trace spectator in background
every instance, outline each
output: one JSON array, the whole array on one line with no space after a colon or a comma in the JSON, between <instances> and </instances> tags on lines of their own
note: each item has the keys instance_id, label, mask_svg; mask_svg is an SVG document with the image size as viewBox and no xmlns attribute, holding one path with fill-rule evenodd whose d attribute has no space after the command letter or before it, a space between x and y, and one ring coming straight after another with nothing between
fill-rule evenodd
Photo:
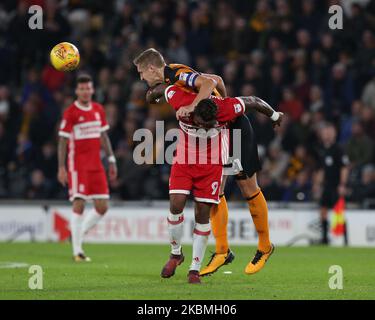
<instances>
[{"instance_id":1,"label":"spectator in background","mask_svg":"<svg viewBox=\"0 0 375 320\"><path fill-rule=\"evenodd\" d=\"M374 165L369 164L363 167L361 177L361 181L348 190L349 198L352 201L360 203L363 208L366 205L365 200L375 199L375 169ZM375 202L372 200L371 208L375 208Z\"/></svg>"},{"instance_id":2,"label":"spectator in background","mask_svg":"<svg viewBox=\"0 0 375 320\"><path fill-rule=\"evenodd\" d=\"M291 120L296 122L299 121L302 115L303 111L303 105L301 101L296 97L292 89L290 88L284 88L283 91L283 98L278 108L278 111L285 113L283 114L288 114Z\"/></svg>"},{"instance_id":3,"label":"spectator in background","mask_svg":"<svg viewBox=\"0 0 375 320\"><path fill-rule=\"evenodd\" d=\"M288 187L286 189L283 195L283 201L285 201L290 202L288 201L297 202L304 202L311 201L311 186L310 175L308 171L306 170L302 170L297 174L296 178L292 184Z\"/></svg>"},{"instance_id":4,"label":"spectator in background","mask_svg":"<svg viewBox=\"0 0 375 320\"><path fill-rule=\"evenodd\" d=\"M285 82L284 83L285 80L284 73L281 66L277 65L273 65L271 68L270 73L270 90L267 90L266 95L267 93L267 101L269 101L270 105L274 106L279 104L282 98L283 92L282 88Z\"/></svg>"},{"instance_id":5,"label":"spectator in background","mask_svg":"<svg viewBox=\"0 0 375 320\"><path fill-rule=\"evenodd\" d=\"M41 170L37 169L37 170L32 171L30 180L25 197L27 199L36 199L34 200L48 199L50 198L52 193L50 184L49 184Z\"/></svg>"},{"instance_id":6,"label":"spectator in background","mask_svg":"<svg viewBox=\"0 0 375 320\"><path fill-rule=\"evenodd\" d=\"M369 107L366 107L366 106L361 109L360 114L360 119L366 133L368 137L372 138L373 143L375 143L375 110Z\"/></svg>"},{"instance_id":7,"label":"spectator in background","mask_svg":"<svg viewBox=\"0 0 375 320\"><path fill-rule=\"evenodd\" d=\"M300 172L304 170L307 172L307 168L309 164L309 162L306 147L303 145L298 145L295 149L293 154L290 158L288 163L287 166L285 174L288 181L293 182L295 181L297 176Z\"/></svg>"},{"instance_id":8,"label":"spectator in background","mask_svg":"<svg viewBox=\"0 0 375 320\"><path fill-rule=\"evenodd\" d=\"M353 166L361 166L372 161L373 157L373 143L369 137L365 133L362 125L359 120L355 120L352 124L351 130L352 134L348 141L346 145L346 153L349 157L349 159Z\"/></svg>"},{"instance_id":9,"label":"spectator in background","mask_svg":"<svg viewBox=\"0 0 375 320\"><path fill-rule=\"evenodd\" d=\"M305 70L300 68L296 72L295 77L295 81L293 87L293 89L296 95L297 99L301 101L302 102L304 106L308 105L310 101L310 90L311 86L309 81Z\"/></svg>"},{"instance_id":10,"label":"spectator in background","mask_svg":"<svg viewBox=\"0 0 375 320\"><path fill-rule=\"evenodd\" d=\"M277 183L282 183L282 178L288 165L289 159L289 155L283 151L280 144L276 141L271 143L268 149L268 156L263 164L263 170L269 172L269 177Z\"/></svg>"},{"instance_id":11,"label":"spectator in background","mask_svg":"<svg viewBox=\"0 0 375 320\"><path fill-rule=\"evenodd\" d=\"M326 90L326 99L327 103L330 107L329 113L332 117L337 118L342 114L349 114L352 102L354 101L355 95L354 90L354 86L351 75L349 74L345 65L341 63L336 63L332 68L331 78L328 83L328 86Z\"/></svg>"},{"instance_id":12,"label":"spectator in background","mask_svg":"<svg viewBox=\"0 0 375 320\"><path fill-rule=\"evenodd\" d=\"M309 111L313 112L322 111L320 112L325 112L326 110L324 103L322 92L321 88L317 85L315 85L310 88L309 97L310 102L309 107Z\"/></svg>"},{"instance_id":13,"label":"spectator in background","mask_svg":"<svg viewBox=\"0 0 375 320\"><path fill-rule=\"evenodd\" d=\"M363 103L364 104L370 107L374 110L375 110L375 74L372 79L368 82L366 84L363 90L362 94L361 99Z\"/></svg>"},{"instance_id":14,"label":"spectator in background","mask_svg":"<svg viewBox=\"0 0 375 320\"><path fill-rule=\"evenodd\" d=\"M178 62L186 65L190 65L190 57L187 51L182 42L182 40L180 36L176 34L169 38L168 48L166 51L166 56L168 60L173 62L178 61Z\"/></svg>"}]
</instances>

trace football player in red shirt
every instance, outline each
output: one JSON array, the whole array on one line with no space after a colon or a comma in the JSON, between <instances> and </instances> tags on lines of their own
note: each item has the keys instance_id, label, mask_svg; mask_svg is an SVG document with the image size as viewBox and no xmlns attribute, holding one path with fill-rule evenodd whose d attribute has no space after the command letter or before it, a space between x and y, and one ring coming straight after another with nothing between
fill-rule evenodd
<instances>
[{"instance_id":1,"label":"football player in red shirt","mask_svg":"<svg viewBox=\"0 0 375 320\"><path fill-rule=\"evenodd\" d=\"M177 147L177 160L172 165L169 188L171 213L168 217L168 227L172 252L170 257L162 271L162 277L168 277L173 276L176 268L185 260L181 248L182 225L184 220L183 212L188 195L192 189L196 204L195 216L196 226L194 231L193 254L193 261L190 267L189 276L189 282L198 283L197 275L206 246L209 230L209 215L207 210L219 202L218 192L221 184L222 170L219 169L226 163L228 148L228 141L226 137L226 126L232 121L244 114L246 108L252 108L270 117L274 126L279 125L282 118L282 113L278 113L262 100L256 97L238 97L234 98L228 97L224 98L212 96L208 99L203 99L197 105L194 111L187 117L180 118L179 124L184 135L180 138ZM147 102L164 99L177 111L187 105L191 104L197 95L176 85L169 85L161 84L147 91ZM186 158L195 159L196 157L185 157L191 152L189 148L196 152L196 140L193 139L190 145L188 137L196 135L200 129L210 129L214 128L221 132L217 135L207 135L216 131L207 131L206 139L210 141L205 144L205 151L211 154L211 157L206 157L215 164L204 165L186 162ZM215 144L211 141L219 136L218 152L212 152ZM183 159L179 155L181 149L181 140L183 151ZM213 153L217 155L218 159L211 158ZM204 151L197 149L200 154ZM278 119L274 120L276 113Z\"/></svg>"},{"instance_id":2,"label":"football player in red shirt","mask_svg":"<svg viewBox=\"0 0 375 320\"><path fill-rule=\"evenodd\" d=\"M58 148L58 180L64 186L68 184L69 190L69 198L73 205L70 223L73 249L73 257L76 262L83 261L92 261L85 254L82 248L83 237L86 232L96 225L108 209L109 190L105 171L100 156L101 146L102 144L108 157L109 169L109 177L112 182L117 176L117 170L116 161L107 132L109 126L106 120L104 109L102 105L92 100L94 90L92 78L88 75L80 75L77 79L76 91L77 100L71 105L65 109L60 126ZM95 207L83 216L86 200L93 200ZM66 161L68 148L68 161Z\"/></svg>"},{"instance_id":3,"label":"football player in red shirt","mask_svg":"<svg viewBox=\"0 0 375 320\"><path fill-rule=\"evenodd\" d=\"M261 270L273 252L274 247L270 240L269 232L267 203L257 182L257 172L261 170L261 165L258 154L255 134L247 116L243 114L230 123L229 128L230 133L240 130L242 139L241 148L241 159L233 157L227 165L232 167L225 168L225 172L220 192L220 203L212 207L210 219L216 244L216 249L207 266L200 271L201 276L209 275L215 272L222 266L232 262L235 256L229 247L227 233L228 209L224 193L224 189L226 178L229 174L234 176L248 207L258 235L258 248L253 258L244 269L247 274L253 274ZM136 66L142 80L146 81L151 88L159 83L174 84L180 86L183 90L197 93L191 103L180 108L176 113L177 119L188 116L202 99L208 98L212 95L226 97L226 90L222 78L216 75L200 73L187 66L179 64L166 64L163 57L157 50L150 48L141 53L133 62ZM267 105L264 101L256 97L247 98L258 102L256 108ZM280 117L281 113L275 112L269 117L276 123ZM234 143L229 143L232 148ZM230 138L235 135L230 134Z\"/></svg>"}]
</instances>

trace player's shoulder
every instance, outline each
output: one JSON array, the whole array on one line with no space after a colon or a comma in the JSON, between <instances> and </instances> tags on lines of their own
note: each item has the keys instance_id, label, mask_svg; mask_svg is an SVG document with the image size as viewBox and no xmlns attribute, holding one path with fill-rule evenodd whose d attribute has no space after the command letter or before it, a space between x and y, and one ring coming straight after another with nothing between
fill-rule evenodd
<instances>
[{"instance_id":1,"label":"player's shoulder","mask_svg":"<svg viewBox=\"0 0 375 320\"><path fill-rule=\"evenodd\" d=\"M179 76L182 74L197 73L194 69L188 66L183 64L178 64L174 63L172 64L168 64L165 68L165 78L171 80L181 77Z\"/></svg>"},{"instance_id":2,"label":"player's shoulder","mask_svg":"<svg viewBox=\"0 0 375 320\"><path fill-rule=\"evenodd\" d=\"M77 109L74 102L73 102L64 109L63 112L64 115L71 115L75 113Z\"/></svg>"},{"instance_id":3,"label":"player's shoulder","mask_svg":"<svg viewBox=\"0 0 375 320\"><path fill-rule=\"evenodd\" d=\"M91 101L93 102L91 103L94 110L99 111L97 110L101 111L104 111L104 106L101 104L95 101Z\"/></svg>"}]
</instances>

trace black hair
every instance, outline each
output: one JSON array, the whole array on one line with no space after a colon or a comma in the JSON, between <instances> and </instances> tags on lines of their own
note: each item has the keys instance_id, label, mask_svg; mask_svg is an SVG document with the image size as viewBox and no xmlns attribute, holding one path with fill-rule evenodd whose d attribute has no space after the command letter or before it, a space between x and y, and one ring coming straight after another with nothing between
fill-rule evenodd
<instances>
[{"instance_id":1,"label":"black hair","mask_svg":"<svg viewBox=\"0 0 375 320\"><path fill-rule=\"evenodd\" d=\"M215 120L216 120L217 112L217 106L213 100L209 99L202 99L197 105L194 110L195 115L200 117L203 121L208 122Z\"/></svg>"},{"instance_id":2,"label":"black hair","mask_svg":"<svg viewBox=\"0 0 375 320\"><path fill-rule=\"evenodd\" d=\"M77 84L82 83L84 83L93 82L92 77L88 74L81 74L79 75L78 76L76 82Z\"/></svg>"}]
</instances>

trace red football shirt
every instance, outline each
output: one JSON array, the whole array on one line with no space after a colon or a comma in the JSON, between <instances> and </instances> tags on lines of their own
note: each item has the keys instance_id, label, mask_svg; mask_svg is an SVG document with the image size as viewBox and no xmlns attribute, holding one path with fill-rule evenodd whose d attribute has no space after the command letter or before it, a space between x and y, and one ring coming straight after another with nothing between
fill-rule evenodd
<instances>
[{"instance_id":1,"label":"red football shirt","mask_svg":"<svg viewBox=\"0 0 375 320\"><path fill-rule=\"evenodd\" d=\"M101 145L101 133L110 128L106 120L104 109L101 104L92 101L88 107L80 105L78 101L76 101L67 108L64 112L59 131L59 136L69 138L68 157L68 170L71 171L86 170L91 171L104 169L103 168L100 155Z\"/></svg>"},{"instance_id":2,"label":"red football shirt","mask_svg":"<svg viewBox=\"0 0 375 320\"><path fill-rule=\"evenodd\" d=\"M226 164L229 154L229 133L226 127L227 123L232 120L245 113L245 103L239 98L235 98L227 97L223 98L214 96L209 97L217 104L217 115L218 127L207 131L195 126L191 118L180 120L179 124L184 135L180 137L177 147L177 155L179 164L184 158L187 164L192 162L188 159L196 159L196 164L202 164L201 159L208 159L205 163L220 164ZM165 93L165 99L176 111L180 108L191 104L195 98L197 94L192 92L187 92L175 84L166 88ZM198 139L203 139L207 140L207 144L203 143L199 145Z\"/></svg>"}]
</instances>

